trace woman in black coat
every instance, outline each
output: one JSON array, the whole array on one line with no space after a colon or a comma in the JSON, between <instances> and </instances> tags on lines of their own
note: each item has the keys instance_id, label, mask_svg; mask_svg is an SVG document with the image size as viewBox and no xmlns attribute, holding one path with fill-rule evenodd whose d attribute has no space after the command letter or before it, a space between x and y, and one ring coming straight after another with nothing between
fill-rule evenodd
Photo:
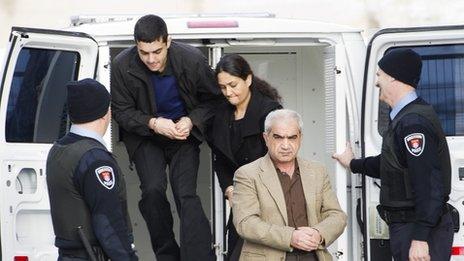
<instances>
[{"instance_id":1,"label":"woman in black coat","mask_svg":"<svg viewBox=\"0 0 464 261\"><path fill-rule=\"evenodd\" d=\"M213 152L213 167L217 175L222 190L231 207L233 203L233 174L241 166L251 162L265 155L267 150L262 134L264 130L264 121L269 112L281 108L279 95L276 89L254 75L247 61L238 54L229 54L222 57L216 67L216 74L219 86L227 101L217 108L215 115L208 129L208 140ZM228 228L228 249L227 260L232 261L238 260L243 242L239 237L232 222L232 217L229 217Z\"/></svg>"}]
</instances>

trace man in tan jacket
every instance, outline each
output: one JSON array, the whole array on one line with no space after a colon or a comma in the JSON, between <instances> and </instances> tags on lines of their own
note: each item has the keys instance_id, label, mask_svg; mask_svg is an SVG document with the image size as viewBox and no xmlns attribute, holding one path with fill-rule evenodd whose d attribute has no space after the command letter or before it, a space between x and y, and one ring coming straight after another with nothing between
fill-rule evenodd
<instances>
[{"instance_id":1,"label":"man in tan jacket","mask_svg":"<svg viewBox=\"0 0 464 261\"><path fill-rule=\"evenodd\" d=\"M346 214L341 210L336 196L331 187L329 179L325 169L321 164L304 160L296 156L301 144L303 123L299 114L290 110L284 109L271 112L266 119L264 137L268 150L268 154L249 164L243 166L236 171L234 178L234 202L233 206L234 222L238 232L245 240L241 255L240 260L247 261L261 260L266 261L324 261L333 260L326 247L336 240L343 231L346 225Z\"/></svg>"}]
</instances>

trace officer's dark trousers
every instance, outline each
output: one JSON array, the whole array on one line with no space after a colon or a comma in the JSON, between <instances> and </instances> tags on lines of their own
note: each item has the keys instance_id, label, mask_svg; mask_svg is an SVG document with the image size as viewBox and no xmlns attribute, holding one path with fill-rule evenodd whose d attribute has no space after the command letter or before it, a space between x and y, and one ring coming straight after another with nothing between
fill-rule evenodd
<instances>
[{"instance_id":1,"label":"officer's dark trousers","mask_svg":"<svg viewBox=\"0 0 464 261\"><path fill-rule=\"evenodd\" d=\"M59 256L57 260L58 261L87 261L90 259L86 258L72 257L67 257Z\"/></svg>"},{"instance_id":2,"label":"officer's dark trousers","mask_svg":"<svg viewBox=\"0 0 464 261\"><path fill-rule=\"evenodd\" d=\"M73 257L63 256L60 255L57 260L58 261L91 261L90 258ZM105 260L107 260L106 258Z\"/></svg>"},{"instance_id":3,"label":"officer's dark trousers","mask_svg":"<svg viewBox=\"0 0 464 261\"><path fill-rule=\"evenodd\" d=\"M449 212L442 216L437 226L433 228L427 241L429 246L429 251L432 261L443 261L450 260L451 250L454 236L452 220ZM414 226L414 223L393 223L389 225L390 235L390 245L393 257L395 261L408 261L409 250L411 243Z\"/></svg>"},{"instance_id":4,"label":"officer's dark trousers","mask_svg":"<svg viewBox=\"0 0 464 261\"><path fill-rule=\"evenodd\" d=\"M199 151L198 142L192 140L184 141L147 141L142 143L135 153L134 158L135 165L141 182L142 198L139 203L140 210L147 224L151 239L152 246L158 261L169 261L180 260L185 261L216 260L212 249L210 224L205 215L199 198L196 193L197 177L199 162ZM169 178L180 220L180 249L175 239L173 231L173 219L169 203L166 196L167 183L166 166L169 166Z\"/></svg>"}]
</instances>

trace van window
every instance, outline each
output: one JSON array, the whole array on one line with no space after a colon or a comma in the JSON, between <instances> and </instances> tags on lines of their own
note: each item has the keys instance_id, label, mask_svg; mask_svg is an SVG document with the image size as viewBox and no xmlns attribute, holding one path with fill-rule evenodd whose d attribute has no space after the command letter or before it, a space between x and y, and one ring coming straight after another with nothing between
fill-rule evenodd
<instances>
[{"instance_id":1,"label":"van window","mask_svg":"<svg viewBox=\"0 0 464 261\"><path fill-rule=\"evenodd\" d=\"M66 90L65 86L68 81L77 79L78 68L79 64L79 54L76 52L28 48L24 48L20 51L15 68L8 101L5 135L7 142L50 143L63 136L69 127L66 104Z\"/></svg>"},{"instance_id":2,"label":"van window","mask_svg":"<svg viewBox=\"0 0 464 261\"><path fill-rule=\"evenodd\" d=\"M416 90L419 96L433 106L438 115L445 133L448 136L457 136L464 135L464 45L437 45L435 46L420 46L411 48L422 56L423 65L420 82ZM379 133L383 133L388 124L389 110L387 104L381 103L379 110L379 120L378 124ZM390 48L387 53L395 48Z\"/></svg>"}]
</instances>

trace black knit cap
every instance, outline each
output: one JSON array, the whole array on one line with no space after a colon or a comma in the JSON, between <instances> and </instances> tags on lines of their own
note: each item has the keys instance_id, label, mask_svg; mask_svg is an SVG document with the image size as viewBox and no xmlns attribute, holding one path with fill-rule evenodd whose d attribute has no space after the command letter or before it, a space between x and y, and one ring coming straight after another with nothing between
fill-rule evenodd
<instances>
[{"instance_id":1,"label":"black knit cap","mask_svg":"<svg viewBox=\"0 0 464 261\"><path fill-rule=\"evenodd\" d=\"M379 67L387 74L396 79L415 88L416 88L419 82L421 73L422 63L421 57L417 53L410 49L394 49L386 54L378 63Z\"/></svg>"},{"instance_id":2,"label":"black knit cap","mask_svg":"<svg viewBox=\"0 0 464 261\"><path fill-rule=\"evenodd\" d=\"M110 94L102 84L92 79L87 78L79 81L72 81L67 84L67 90L68 94L67 98L69 115L72 123L87 123L103 117L108 111L110 103Z\"/></svg>"}]
</instances>

